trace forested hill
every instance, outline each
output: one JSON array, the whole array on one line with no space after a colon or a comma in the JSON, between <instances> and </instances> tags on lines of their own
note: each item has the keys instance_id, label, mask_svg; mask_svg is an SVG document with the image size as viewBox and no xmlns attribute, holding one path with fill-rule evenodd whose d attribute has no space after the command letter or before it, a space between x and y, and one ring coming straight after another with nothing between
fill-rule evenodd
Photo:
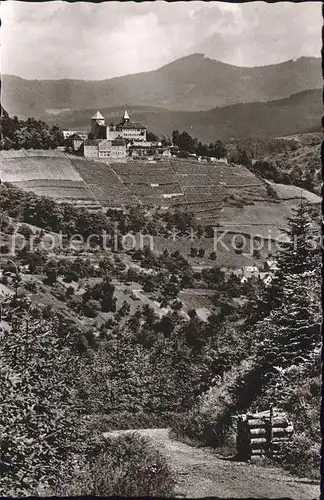
<instances>
[{"instance_id":1,"label":"forested hill","mask_svg":"<svg viewBox=\"0 0 324 500\"><path fill-rule=\"evenodd\" d=\"M95 109L124 104L130 105L155 106L171 110L184 111L205 110L238 103L259 102L281 99L302 91L321 88L322 83L320 58L303 57L278 64L248 68L229 65L206 57L202 54L194 54L179 59L156 70L99 81L71 80L26 80L12 75L2 75L2 95L3 103L10 113L27 117L31 115L39 118L48 110L56 113L63 109L75 110L87 107Z\"/></svg>"},{"instance_id":2,"label":"forested hill","mask_svg":"<svg viewBox=\"0 0 324 500\"><path fill-rule=\"evenodd\" d=\"M159 135L165 134L170 135L175 129L188 131L193 136L204 142L212 142L217 139L224 140L233 137L251 137L258 138L283 136L301 132L311 128L320 130L321 116L321 90L310 90L293 95L288 98L264 103L259 102L246 104L240 104L212 109L208 111L188 112L171 111L158 108L139 106L129 106L129 111L133 119L146 124L148 129ZM54 115L46 114L41 118L48 123L53 124L57 123L63 128L82 129L88 128L90 117L94 114L95 108L67 111ZM118 107L105 107L100 110L108 121L116 119L120 114L120 106Z\"/></svg>"}]
</instances>

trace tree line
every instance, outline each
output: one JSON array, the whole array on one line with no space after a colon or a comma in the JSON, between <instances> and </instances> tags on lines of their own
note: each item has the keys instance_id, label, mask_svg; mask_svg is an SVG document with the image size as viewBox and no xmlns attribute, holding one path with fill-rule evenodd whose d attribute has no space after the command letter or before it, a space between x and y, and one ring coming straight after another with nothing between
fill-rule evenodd
<instances>
[{"instance_id":1,"label":"tree line","mask_svg":"<svg viewBox=\"0 0 324 500\"><path fill-rule=\"evenodd\" d=\"M12 119L7 112L2 107L2 115L0 119L1 131L0 150L18 149L54 149L64 144L64 139L62 130L56 125L50 127L43 121L30 117L25 120L19 120L15 115Z\"/></svg>"},{"instance_id":2,"label":"tree line","mask_svg":"<svg viewBox=\"0 0 324 500\"><path fill-rule=\"evenodd\" d=\"M221 158L226 157L227 151L222 141L218 140L212 143L208 144L203 143L196 138L191 137L186 131L180 133L177 129L172 132L172 144L178 147L180 151L184 154L186 153L191 154L196 154L197 156L201 156Z\"/></svg>"}]
</instances>

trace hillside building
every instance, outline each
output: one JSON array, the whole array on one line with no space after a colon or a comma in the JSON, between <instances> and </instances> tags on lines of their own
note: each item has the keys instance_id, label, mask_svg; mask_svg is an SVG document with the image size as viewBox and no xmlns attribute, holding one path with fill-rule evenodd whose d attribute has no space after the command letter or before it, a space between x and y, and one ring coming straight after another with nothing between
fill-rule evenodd
<instances>
[{"instance_id":1,"label":"hillside building","mask_svg":"<svg viewBox=\"0 0 324 500\"><path fill-rule=\"evenodd\" d=\"M80 137L83 141L84 140L88 137L88 132L84 131L62 130L64 131L62 131L64 139L68 139L69 138L76 135Z\"/></svg>"},{"instance_id":2,"label":"hillside building","mask_svg":"<svg viewBox=\"0 0 324 500\"><path fill-rule=\"evenodd\" d=\"M129 155L133 157L150 157L158 154L158 148L162 144L158 142L144 141L132 141L129 145Z\"/></svg>"},{"instance_id":3,"label":"hillside building","mask_svg":"<svg viewBox=\"0 0 324 500\"><path fill-rule=\"evenodd\" d=\"M80 148L82 145L84 141L84 137L83 139L79 134L77 134L71 137L72 143L72 147L74 152L77 152Z\"/></svg>"},{"instance_id":4,"label":"hillside building","mask_svg":"<svg viewBox=\"0 0 324 500\"><path fill-rule=\"evenodd\" d=\"M146 141L146 134L147 130L145 126L138 122L132 122L128 113L126 109L122 119L117 125L111 124L107 125L105 119L98 110L91 119L91 132L94 139L101 139L114 140L120 137L128 141Z\"/></svg>"},{"instance_id":5,"label":"hillside building","mask_svg":"<svg viewBox=\"0 0 324 500\"><path fill-rule=\"evenodd\" d=\"M119 159L124 158L127 156L127 152L126 141L125 139L119 136L117 136L117 138L111 141L109 141L107 141L107 149L110 147L109 154L108 158L115 159ZM103 158L100 155L100 146L99 148L99 158ZM110 142L110 146L109 147L108 144Z\"/></svg>"},{"instance_id":6,"label":"hillside building","mask_svg":"<svg viewBox=\"0 0 324 500\"><path fill-rule=\"evenodd\" d=\"M87 158L95 159L102 161L109 159L120 159L128 157L137 158L146 158L147 160L154 157L160 157L169 158L171 155L170 147L163 147L160 142L147 141L147 128L140 123L131 121L130 117L126 109L122 119L117 125L111 124L107 126L105 118L98 110L91 119L91 134L88 139L83 140L83 145L79 151Z\"/></svg>"},{"instance_id":7,"label":"hillside building","mask_svg":"<svg viewBox=\"0 0 324 500\"><path fill-rule=\"evenodd\" d=\"M100 139L88 139L84 141L83 146L83 154L86 158L93 159L98 159L99 157L99 150L98 146L101 141Z\"/></svg>"},{"instance_id":8,"label":"hillside building","mask_svg":"<svg viewBox=\"0 0 324 500\"><path fill-rule=\"evenodd\" d=\"M99 160L114 159L118 159L125 158L127 154L126 141L122 137L118 137L114 140L100 139L87 139L84 143L83 150L83 154L86 158Z\"/></svg>"},{"instance_id":9,"label":"hillside building","mask_svg":"<svg viewBox=\"0 0 324 500\"><path fill-rule=\"evenodd\" d=\"M222 165L224 164L228 165L228 161L226 157L219 158L213 157L208 157L198 156L197 159L199 163L206 163L211 164L209 163Z\"/></svg>"}]
</instances>

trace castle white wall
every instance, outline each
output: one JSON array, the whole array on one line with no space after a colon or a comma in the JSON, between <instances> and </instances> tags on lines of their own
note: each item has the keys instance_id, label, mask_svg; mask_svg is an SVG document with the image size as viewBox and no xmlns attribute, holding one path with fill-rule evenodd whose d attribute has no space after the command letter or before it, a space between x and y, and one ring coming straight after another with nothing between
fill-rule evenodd
<instances>
[{"instance_id":1,"label":"castle white wall","mask_svg":"<svg viewBox=\"0 0 324 500\"><path fill-rule=\"evenodd\" d=\"M91 159L93 158L97 158L99 157L98 152L99 152L98 147L97 145L84 145L84 156Z\"/></svg>"}]
</instances>

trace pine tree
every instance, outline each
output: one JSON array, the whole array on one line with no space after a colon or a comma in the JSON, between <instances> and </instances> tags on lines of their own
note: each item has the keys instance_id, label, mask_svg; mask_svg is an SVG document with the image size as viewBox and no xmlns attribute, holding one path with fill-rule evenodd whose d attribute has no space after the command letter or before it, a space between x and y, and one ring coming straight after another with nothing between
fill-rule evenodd
<instances>
[{"instance_id":1,"label":"pine tree","mask_svg":"<svg viewBox=\"0 0 324 500\"><path fill-rule=\"evenodd\" d=\"M299 206L292 209L293 215L287 219L287 229L282 229L283 233L288 237L286 242L281 244L281 251L279 252L277 262L279 270L278 275L297 274L301 274L305 272L314 270L318 265L319 248L315 244L313 223L310 211L310 206L301 199Z\"/></svg>"},{"instance_id":2,"label":"pine tree","mask_svg":"<svg viewBox=\"0 0 324 500\"><path fill-rule=\"evenodd\" d=\"M303 363L310 359L311 354L320 343L320 323L321 319L319 293L320 289L318 276L303 274L305 275L290 275L286 277L285 284L281 296L281 304L264 319L257 324L253 333L258 341L257 353L260 363L269 368L273 366L286 367L290 365Z\"/></svg>"},{"instance_id":3,"label":"pine tree","mask_svg":"<svg viewBox=\"0 0 324 500\"><path fill-rule=\"evenodd\" d=\"M287 366L291 363L298 364L306 361L320 340L320 249L316 242L311 215L310 208L301 200L299 207L293 210L294 214L288 220L288 226L285 232L288 237L286 242L282 246L282 251L278 254L277 263L278 267L272 285L269 290L267 303L272 307L272 311L262 320L257 323L254 332L259 342L258 349L258 354L261 360L268 366Z\"/></svg>"},{"instance_id":4,"label":"pine tree","mask_svg":"<svg viewBox=\"0 0 324 500\"><path fill-rule=\"evenodd\" d=\"M312 219L310 206L304 202L301 197L299 207L292 209L293 215L287 221L287 229L281 229L287 238L285 242L281 243L281 248L277 258L277 267L271 287L269 289L269 302L273 308L280 303L282 296L282 290L284 289L286 280L290 276L301 276L308 273L313 273L319 268L320 262L320 249L317 243L313 220Z\"/></svg>"},{"instance_id":5,"label":"pine tree","mask_svg":"<svg viewBox=\"0 0 324 500\"><path fill-rule=\"evenodd\" d=\"M290 282L293 276L297 277L297 283L301 283L298 278L316 273L320 266L320 247L317 242L315 225L311 211L311 207L301 199L299 206L292 210L292 216L287 219L287 228L281 230L286 236L285 242L280 242L280 249L276 256L276 269L273 275L272 284L268 287L257 287L257 293L251 296L246 308L247 316L247 324L253 324L269 315L270 311L280 306L282 302L285 288L291 285L286 282Z\"/></svg>"}]
</instances>

